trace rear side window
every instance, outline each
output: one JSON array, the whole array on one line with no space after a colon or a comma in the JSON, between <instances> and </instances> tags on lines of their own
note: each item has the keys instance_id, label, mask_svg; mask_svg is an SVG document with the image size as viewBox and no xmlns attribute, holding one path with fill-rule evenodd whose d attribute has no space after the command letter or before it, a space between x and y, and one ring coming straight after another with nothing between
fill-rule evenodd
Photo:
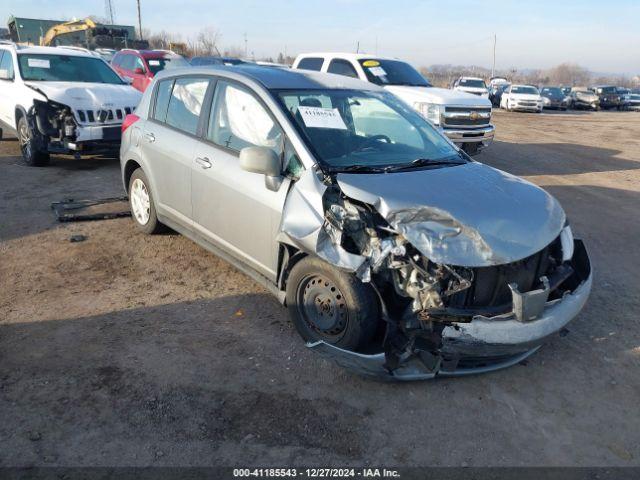
<instances>
[{"instance_id":1,"label":"rear side window","mask_svg":"<svg viewBox=\"0 0 640 480\"><path fill-rule=\"evenodd\" d=\"M130 54L124 54L123 57L120 62L120 67L123 69L132 71L134 67L135 63L136 57Z\"/></svg>"},{"instance_id":2,"label":"rear side window","mask_svg":"<svg viewBox=\"0 0 640 480\"><path fill-rule=\"evenodd\" d=\"M225 82L219 82L217 86L207 134L208 139L219 145L239 152L243 148L253 146L262 146L272 148L279 156L282 151L283 132L264 107L254 95L244 88Z\"/></svg>"},{"instance_id":3,"label":"rear side window","mask_svg":"<svg viewBox=\"0 0 640 480\"><path fill-rule=\"evenodd\" d=\"M324 60L323 58L317 58L310 57L306 58L303 58L298 64L297 68L299 69L319 71L321 70Z\"/></svg>"},{"instance_id":4,"label":"rear side window","mask_svg":"<svg viewBox=\"0 0 640 480\"><path fill-rule=\"evenodd\" d=\"M335 59L331 61L327 71L329 73L331 73L346 76L356 78L358 78L358 75L355 69L349 61L341 59Z\"/></svg>"},{"instance_id":5,"label":"rear side window","mask_svg":"<svg viewBox=\"0 0 640 480\"><path fill-rule=\"evenodd\" d=\"M187 77L177 79L174 84L169 101L166 118L166 124L190 134L196 134L199 117L207 88L209 83L208 79L204 78Z\"/></svg>"},{"instance_id":6,"label":"rear side window","mask_svg":"<svg viewBox=\"0 0 640 480\"><path fill-rule=\"evenodd\" d=\"M153 114L153 118L156 120L164 123L166 121L167 111L174 82L173 78L172 79L164 80L158 83L156 95L156 101Z\"/></svg>"},{"instance_id":7,"label":"rear side window","mask_svg":"<svg viewBox=\"0 0 640 480\"><path fill-rule=\"evenodd\" d=\"M116 54L112 60L112 64L116 66L120 67L122 62L123 58L124 55L120 54Z\"/></svg>"},{"instance_id":8,"label":"rear side window","mask_svg":"<svg viewBox=\"0 0 640 480\"><path fill-rule=\"evenodd\" d=\"M0 70L4 74L1 78L8 79L14 79L14 71L12 57L11 53L8 51L0 51Z\"/></svg>"}]
</instances>

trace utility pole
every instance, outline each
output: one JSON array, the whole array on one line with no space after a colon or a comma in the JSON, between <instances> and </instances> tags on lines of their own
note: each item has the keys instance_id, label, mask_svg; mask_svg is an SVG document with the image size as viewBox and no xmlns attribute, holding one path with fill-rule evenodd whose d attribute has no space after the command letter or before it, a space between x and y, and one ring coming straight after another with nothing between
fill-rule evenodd
<instances>
[{"instance_id":1,"label":"utility pole","mask_svg":"<svg viewBox=\"0 0 640 480\"><path fill-rule=\"evenodd\" d=\"M247 34L245 31L244 36L244 40L245 48L244 57L247 58L248 58L248 45Z\"/></svg>"},{"instance_id":2,"label":"utility pole","mask_svg":"<svg viewBox=\"0 0 640 480\"><path fill-rule=\"evenodd\" d=\"M110 23L112 26L115 22L114 18L115 16L112 0L105 0L105 12L107 17L110 21Z\"/></svg>"},{"instance_id":3,"label":"utility pole","mask_svg":"<svg viewBox=\"0 0 640 480\"><path fill-rule=\"evenodd\" d=\"M356 53L359 53L360 43L358 39L357 44Z\"/></svg>"},{"instance_id":4,"label":"utility pole","mask_svg":"<svg viewBox=\"0 0 640 480\"><path fill-rule=\"evenodd\" d=\"M141 19L141 11L140 0L137 0L138 23L139 29L139 39L142 40L143 38L142 28Z\"/></svg>"},{"instance_id":5,"label":"utility pole","mask_svg":"<svg viewBox=\"0 0 640 480\"><path fill-rule=\"evenodd\" d=\"M497 36L498 35L494 34L493 57L493 61L492 72L491 76L494 77L495 75L496 55L496 48Z\"/></svg>"}]
</instances>

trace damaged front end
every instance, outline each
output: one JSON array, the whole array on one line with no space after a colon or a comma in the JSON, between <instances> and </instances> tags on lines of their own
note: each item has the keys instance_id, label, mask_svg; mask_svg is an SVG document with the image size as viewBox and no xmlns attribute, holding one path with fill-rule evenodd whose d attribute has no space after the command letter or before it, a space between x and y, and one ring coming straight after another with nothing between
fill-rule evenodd
<instances>
[{"instance_id":1,"label":"damaged front end","mask_svg":"<svg viewBox=\"0 0 640 480\"><path fill-rule=\"evenodd\" d=\"M120 139L120 125L101 125L96 127L86 126L80 123L69 106L50 99L46 100L39 100L35 99L32 106L27 113L27 118L35 148L41 151L65 154L71 153L77 156L83 153L97 153L105 151L117 151ZM113 114L107 110L96 112L96 122L107 122L113 119Z\"/></svg>"},{"instance_id":2,"label":"damaged front end","mask_svg":"<svg viewBox=\"0 0 640 480\"><path fill-rule=\"evenodd\" d=\"M338 176L338 181L307 171L292 189L283 214L281 240L322 258L336 267L352 272L363 282L370 284L378 296L385 328L374 353L348 351L321 341L308 344L311 349L349 369L365 375L398 380L426 379L441 375L460 375L489 371L513 365L530 355L551 335L559 331L580 312L591 289L591 267L582 241L572 239L562 211L551 197L529 184L501 185L502 195L511 196L515 191L528 192L530 203L543 205L547 213L537 219L531 214L530 223L538 222L539 237L530 239L527 248L518 227L517 212L497 211L499 220L485 217L473 222L461 218L468 209L464 202L440 197L440 202L425 197L434 193L427 181L439 171L428 171L431 177L413 172L413 176L403 176L397 187L403 193L386 195L377 189L372 176ZM476 204L496 201L485 184L473 200ZM504 178L513 183L513 178L501 173L495 179L497 186ZM465 169L455 172L465 178ZM512 238L503 237L511 230ZM451 201L452 208L444 208Z\"/></svg>"}]
</instances>

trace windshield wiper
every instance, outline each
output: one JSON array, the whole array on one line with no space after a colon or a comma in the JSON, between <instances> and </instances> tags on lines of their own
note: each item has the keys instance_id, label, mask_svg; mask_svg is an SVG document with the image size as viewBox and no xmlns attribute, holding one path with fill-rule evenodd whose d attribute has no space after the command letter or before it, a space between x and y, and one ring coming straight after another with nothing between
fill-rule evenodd
<instances>
[{"instance_id":1,"label":"windshield wiper","mask_svg":"<svg viewBox=\"0 0 640 480\"><path fill-rule=\"evenodd\" d=\"M467 162L452 160L436 160L424 158L418 158L406 164L396 165L392 165L384 167L383 170L386 172L394 172L413 169L414 168L418 168L424 166L456 165L461 165Z\"/></svg>"},{"instance_id":2,"label":"windshield wiper","mask_svg":"<svg viewBox=\"0 0 640 480\"><path fill-rule=\"evenodd\" d=\"M352 165L344 166L329 167L329 171L333 173L342 172L386 172L385 167L357 164Z\"/></svg>"}]
</instances>

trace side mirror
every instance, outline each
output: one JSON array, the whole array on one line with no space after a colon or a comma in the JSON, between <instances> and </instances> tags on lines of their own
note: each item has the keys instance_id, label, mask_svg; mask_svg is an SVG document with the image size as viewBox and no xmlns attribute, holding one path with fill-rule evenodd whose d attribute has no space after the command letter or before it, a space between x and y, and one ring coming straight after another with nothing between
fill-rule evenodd
<instances>
[{"instance_id":1,"label":"side mirror","mask_svg":"<svg viewBox=\"0 0 640 480\"><path fill-rule=\"evenodd\" d=\"M255 146L253 147L246 147L241 150L239 159L241 168L246 171L254 173L262 174L269 177L277 177L281 175L281 162L279 157L271 148Z\"/></svg>"},{"instance_id":2,"label":"side mirror","mask_svg":"<svg viewBox=\"0 0 640 480\"><path fill-rule=\"evenodd\" d=\"M133 72L135 74L144 74L144 72L143 68L139 67L136 67Z\"/></svg>"},{"instance_id":3,"label":"side mirror","mask_svg":"<svg viewBox=\"0 0 640 480\"><path fill-rule=\"evenodd\" d=\"M240 152L239 162L242 169L249 172L265 175L265 184L268 189L274 191L278 190L282 182L281 169L282 167L280 158L271 148L255 146L243 148Z\"/></svg>"}]
</instances>

